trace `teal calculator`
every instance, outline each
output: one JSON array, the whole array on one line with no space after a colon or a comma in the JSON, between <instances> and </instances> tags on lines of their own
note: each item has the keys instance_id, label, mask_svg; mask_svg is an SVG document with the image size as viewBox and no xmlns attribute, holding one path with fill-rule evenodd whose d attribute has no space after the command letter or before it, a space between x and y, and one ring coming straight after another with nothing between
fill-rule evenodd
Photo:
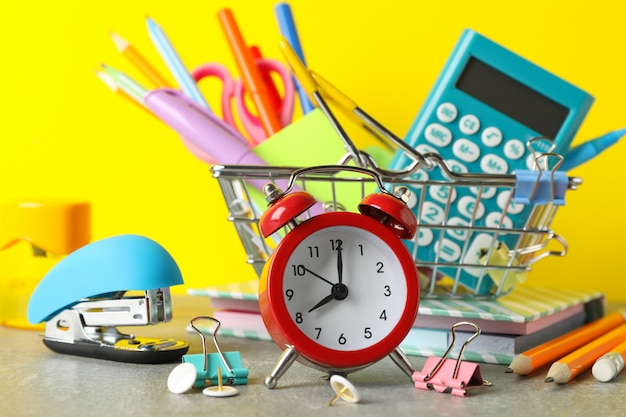
<instances>
[{"instance_id":1,"label":"teal calculator","mask_svg":"<svg viewBox=\"0 0 626 417\"><path fill-rule=\"evenodd\" d=\"M440 154L450 169L457 173L510 174L517 169L535 169L535 154L551 151L562 154L567 149L593 102L593 97L580 89L472 30L465 30L445 65L427 99L410 128L405 141L423 154L432 152ZM456 189L442 185L421 197L421 188L410 187L417 200L422 200L421 213L415 212L421 225L418 236L413 240L406 243L416 259L444 266L437 270L445 275L460 274L460 283L478 294L488 294L494 283L477 275L485 273L479 268L446 269L445 265L457 264L468 265L477 264L483 250L493 244L493 235L479 232L481 228L500 227L504 229L524 228L532 207L511 203L502 190L493 187ZM413 161L400 151L393 159L391 169L401 169L406 167ZM444 180L441 172L421 170L415 176L420 180ZM517 236L499 233L497 239L503 239L508 247L515 247ZM443 220L460 226L458 231L427 226L442 224ZM530 140L538 137L548 138L537 142L533 152L527 146Z\"/></svg>"}]
</instances>

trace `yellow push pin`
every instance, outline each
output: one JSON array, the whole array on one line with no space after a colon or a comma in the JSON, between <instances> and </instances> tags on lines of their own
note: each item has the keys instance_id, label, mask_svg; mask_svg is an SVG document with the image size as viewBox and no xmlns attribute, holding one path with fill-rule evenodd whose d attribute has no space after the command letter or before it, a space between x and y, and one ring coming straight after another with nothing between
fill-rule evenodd
<instances>
[{"instance_id":1,"label":"yellow push pin","mask_svg":"<svg viewBox=\"0 0 626 417\"><path fill-rule=\"evenodd\" d=\"M204 388L202 392L204 395L212 397L228 397L237 395L239 391L235 387L231 386L224 386L222 379L221 367L218 366L217 368L218 386L212 386Z\"/></svg>"},{"instance_id":2,"label":"yellow push pin","mask_svg":"<svg viewBox=\"0 0 626 417\"><path fill-rule=\"evenodd\" d=\"M337 374L335 374L330 377L330 383L332 388L336 394L334 398L329 401L328 406L332 406L335 402L341 399L351 403L357 403L360 399L360 395L354 385L344 377Z\"/></svg>"}]
</instances>

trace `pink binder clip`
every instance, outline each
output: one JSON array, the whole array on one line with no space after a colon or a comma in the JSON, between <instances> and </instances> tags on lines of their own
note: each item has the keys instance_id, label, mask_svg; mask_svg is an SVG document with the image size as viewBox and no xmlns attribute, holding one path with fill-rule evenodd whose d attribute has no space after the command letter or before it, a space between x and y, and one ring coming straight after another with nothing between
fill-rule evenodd
<instances>
[{"instance_id":1,"label":"pink binder clip","mask_svg":"<svg viewBox=\"0 0 626 417\"><path fill-rule=\"evenodd\" d=\"M450 393L457 396L468 396L468 389L489 385L481 376L479 365L475 363L467 362L462 361L462 356L467 345L474 339L480 335L481 331L476 324L468 322L460 322L452 325L452 340L447 350L441 358L433 356L428 358L421 372L414 372L412 378L417 389L432 390L444 393ZM469 338L463 344L456 360L446 358L452 349L456 340L455 329L463 325L468 325L475 328L476 332Z\"/></svg>"}]
</instances>

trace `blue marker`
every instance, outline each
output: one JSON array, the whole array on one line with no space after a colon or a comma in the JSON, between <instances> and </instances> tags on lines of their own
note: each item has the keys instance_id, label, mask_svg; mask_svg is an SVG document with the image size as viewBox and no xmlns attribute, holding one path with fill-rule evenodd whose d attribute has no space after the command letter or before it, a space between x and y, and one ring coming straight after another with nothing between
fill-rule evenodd
<instances>
[{"instance_id":1,"label":"blue marker","mask_svg":"<svg viewBox=\"0 0 626 417\"><path fill-rule=\"evenodd\" d=\"M569 150L569 152L564 155L564 163L557 169L564 171L568 171L579 166L595 157L619 141L626 133L626 128L610 132L602 136L579 145Z\"/></svg>"},{"instance_id":2,"label":"blue marker","mask_svg":"<svg viewBox=\"0 0 626 417\"><path fill-rule=\"evenodd\" d=\"M306 65L301 45L290 6L286 3L277 3L274 9L281 33L287 40L302 62ZM295 82L302 108L303 114L309 113L314 107L307 94L296 78Z\"/></svg>"}]
</instances>

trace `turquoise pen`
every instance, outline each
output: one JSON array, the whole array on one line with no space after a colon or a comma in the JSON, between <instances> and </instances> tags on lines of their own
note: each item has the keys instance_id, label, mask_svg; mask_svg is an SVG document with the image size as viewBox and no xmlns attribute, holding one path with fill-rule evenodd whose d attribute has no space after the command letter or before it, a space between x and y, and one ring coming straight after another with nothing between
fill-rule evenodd
<instances>
[{"instance_id":1,"label":"turquoise pen","mask_svg":"<svg viewBox=\"0 0 626 417\"><path fill-rule=\"evenodd\" d=\"M610 132L595 139L590 140L569 150L564 156L564 161L558 169L564 171L568 171L581 165L597 156L616 143L626 134L626 128Z\"/></svg>"},{"instance_id":2,"label":"turquoise pen","mask_svg":"<svg viewBox=\"0 0 626 417\"><path fill-rule=\"evenodd\" d=\"M293 16L290 6L286 3L277 3L274 9L282 36L287 40L302 62L305 63L304 56ZM314 107L306 92L302 87L297 79L294 79L300 101L303 114L309 113Z\"/></svg>"},{"instance_id":3,"label":"turquoise pen","mask_svg":"<svg viewBox=\"0 0 626 417\"><path fill-rule=\"evenodd\" d=\"M182 90L186 95L199 104L209 110L211 110L209 105L203 96L194 80L187 69L163 30L152 18L146 16L147 25L150 38L155 46Z\"/></svg>"}]
</instances>

